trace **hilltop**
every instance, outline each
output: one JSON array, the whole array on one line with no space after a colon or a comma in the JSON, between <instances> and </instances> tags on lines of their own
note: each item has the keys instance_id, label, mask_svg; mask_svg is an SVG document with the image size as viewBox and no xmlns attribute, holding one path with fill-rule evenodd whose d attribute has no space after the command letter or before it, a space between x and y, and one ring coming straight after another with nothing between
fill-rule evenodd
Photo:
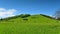
<instances>
[{"instance_id":1,"label":"hilltop","mask_svg":"<svg viewBox=\"0 0 60 34\"><path fill-rule=\"evenodd\" d=\"M20 15L19 15L11 17L0 19L0 21L9 21L18 22L16 21L20 22L20 20L23 21L27 21L28 22L29 20L30 24L32 20L34 24L36 20L36 23L52 23L52 20L54 22L58 21L49 16L42 14L31 15L29 14L22 14Z\"/></svg>"},{"instance_id":2,"label":"hilltop","mask_svg":"<svg viewBox=\"0 0 60 34\"><path fill-rule=\"evenodd\" d=\"M20 14L22 15L13 16L15 17L10 17L2 19L0 19L0 34L59 34L60 32L60 23L56 23L59 21L57 20L56 20L49 16L41 14L32 15L26 14Z\"/></svg>"}]
</instances>

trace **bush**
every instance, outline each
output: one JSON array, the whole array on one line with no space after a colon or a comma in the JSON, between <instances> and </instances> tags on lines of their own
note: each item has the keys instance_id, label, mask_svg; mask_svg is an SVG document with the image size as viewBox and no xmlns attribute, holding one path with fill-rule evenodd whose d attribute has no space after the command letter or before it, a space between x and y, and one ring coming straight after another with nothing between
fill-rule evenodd
<instances>
[{"instance_id":1,"label":"bush","mask_svg":"<svg viewBox=\"0 0 60 34\"><path fill-rule=\"evenodd\" d=\"M27 21L29 19L26 18L22 19Z\"/></svg>"}]
</instances>

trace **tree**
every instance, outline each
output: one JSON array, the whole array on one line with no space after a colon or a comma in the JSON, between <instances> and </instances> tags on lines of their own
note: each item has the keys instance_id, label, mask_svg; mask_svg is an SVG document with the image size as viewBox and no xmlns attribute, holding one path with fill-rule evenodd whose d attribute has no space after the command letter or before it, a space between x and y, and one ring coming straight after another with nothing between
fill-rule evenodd
<instances>
[{"instance_id":1,"label":"tree","mask_svg":"<svg viewBox=\"0 0 60 34\"><path fill-rule=\"evenodd\" d=\"M21 14L20 16L21 18L25 18L31 16L30 14Z\"/></svg>"},{"instance_id":2,"label":"tree","mask_svg":"<svg viewBox=\"0 0 60 34\"><path fill-rule=\"evenodd\" d=\"M58 10L57 12L56 10L55 17L56 19L60 20L60 10Z\"/></svg>"}]
</instances>

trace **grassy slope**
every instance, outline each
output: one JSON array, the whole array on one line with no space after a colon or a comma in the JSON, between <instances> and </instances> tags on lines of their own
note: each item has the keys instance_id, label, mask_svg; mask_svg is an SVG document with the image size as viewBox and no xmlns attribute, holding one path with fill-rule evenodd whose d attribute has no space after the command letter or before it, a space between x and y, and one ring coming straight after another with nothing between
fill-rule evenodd
<instances>
[{"instance_id":1,"label":"grassy slope","mask_svg":"<svg viewBox=\"0 0 60 34\"><path fill-rule=\"evenodd\" d=\"M11 19L6 21L0 21L0 34L60 34L60 23L57 23L57 20L54 20L40 15L33 15L29 17L26 18L29 20L22 20L24 19L19 17L15 19Z\"/></svg>"}]
</instances>

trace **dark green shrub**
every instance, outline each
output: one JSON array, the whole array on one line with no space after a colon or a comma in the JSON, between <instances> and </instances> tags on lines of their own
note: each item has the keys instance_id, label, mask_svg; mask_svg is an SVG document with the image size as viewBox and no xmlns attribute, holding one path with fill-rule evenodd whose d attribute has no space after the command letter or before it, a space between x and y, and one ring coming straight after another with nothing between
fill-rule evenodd
<instances>
[{"instance_id":1,"label":"dark green shrub","mask_svg":"<svg viewBox=\"0 0 60 34\"><path fill-rule=\"evenodd\" d=\"M0 19L1 22L3 19Z\"/></svg>"},{"instance_id":2,"label":"dark green shrub","mask_svg":"<svg viewBox=\"0 0 60 34\"><path fill-rule=\"evenodd\" d=\"M27 21L29 19L26 18L22 19Z\"/></svg>"}]
</instances>

